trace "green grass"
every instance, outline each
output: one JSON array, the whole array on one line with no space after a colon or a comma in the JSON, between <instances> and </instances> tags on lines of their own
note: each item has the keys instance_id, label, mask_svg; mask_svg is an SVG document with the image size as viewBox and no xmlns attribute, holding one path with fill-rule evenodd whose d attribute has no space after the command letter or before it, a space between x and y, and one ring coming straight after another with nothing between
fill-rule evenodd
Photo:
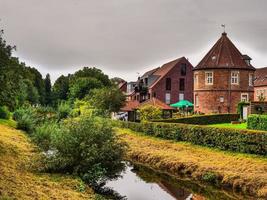
<instances>
[{"instance_id":1,"label":"green grass","mask_svg":"<svg viewBox=\"0 0 267 200\"><path fill-rule=\"evenodd\" d=\"M210 127L227 128L240 129L247 129L247 123L235 124L228 123L224 123L222 124L218 124L206 125Z\"/></svg>"},{"instance_id":2,"label":"green grass","mask_svg":"<svg viewBox=\"0 0 267 200\"><path fill-rule=\"evenodd\" d=\"M14 120L10 119L8 120L4 119L0 119L0 125L4 125L9 126L15 128L16 128L16 122Z\"/></svg>"}]
</instances>

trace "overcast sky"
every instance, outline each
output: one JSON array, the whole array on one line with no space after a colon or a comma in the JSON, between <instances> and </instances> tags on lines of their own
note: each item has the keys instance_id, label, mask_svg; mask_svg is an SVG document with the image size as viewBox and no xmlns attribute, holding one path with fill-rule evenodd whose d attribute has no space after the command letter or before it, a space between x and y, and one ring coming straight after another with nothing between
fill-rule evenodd
<instances>
[{"instance_id":1,"label":"overcast sky","mask_svg":"<svg viewBox=\"0 0 267 200\"><path fill-rule=\"evenodd\" d=\"M100 68L111 77L118 76L127 80L135 80L138 75L150 69L182 56L186 57L195 66L218 39L223 31L221 24L226 24L226 31L229 37L243 54L247 54L253 59L252 64L256 67L267 66L267 0L261 0L127 0L0 0L0 27L5 30L5 39L11 44L17 45L17 51L15 55L20 57L21 61L25 61L29 65L37 68L44 75L49 72L54 81L61 74L71 73L85 66Z\"/></svg>"}]
</instances>

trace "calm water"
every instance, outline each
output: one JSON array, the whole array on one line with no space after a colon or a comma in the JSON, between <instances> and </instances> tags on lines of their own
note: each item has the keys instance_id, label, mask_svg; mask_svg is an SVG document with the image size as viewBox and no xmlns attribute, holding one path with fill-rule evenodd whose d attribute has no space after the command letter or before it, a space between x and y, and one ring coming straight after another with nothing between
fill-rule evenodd
<instances>
[{"instance_id":1,"label":"calm water","mask_svg":"<svg viewBox=\"0 0 267 200\"><path fill-rule=\"evenodd\" d=\"M158 173L152 170L142 166L138 165L133 165L127 164L126 170L121 174L122 177L116 180L107 182L106 186L117 193L113 199L141 200L205 200L209 199L216 200L223 200L242 199L232 196L234 195L227 194L223 191L213 190L209 188L201 186L191 182L182 180L177 180L166 175Z\"/></svg>"}]
</instances>

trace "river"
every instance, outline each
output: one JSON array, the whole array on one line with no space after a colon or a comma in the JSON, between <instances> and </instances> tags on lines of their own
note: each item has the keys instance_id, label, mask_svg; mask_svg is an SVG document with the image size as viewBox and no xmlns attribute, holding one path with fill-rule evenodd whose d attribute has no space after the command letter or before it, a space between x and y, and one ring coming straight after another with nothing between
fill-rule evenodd
<instances>
[{"instance_id":1,"label":"river","mask_svg":"<svg viewBox=\"0 0 267 200\"><path fill-rule=\"evenodd\" d=\"M115 180L109 181L106 184L106 188L110 188L114 193L113 199L134 200L206 200L210 199L215 200L226 200L247 199L225 191L216 189L211 186L205 186L191 182L190 180L175 179L165 174L159 173L146 167L139 165L134 165L127 163L125 171L121 173L121 177Z\"/></svg>"}]
</instances>

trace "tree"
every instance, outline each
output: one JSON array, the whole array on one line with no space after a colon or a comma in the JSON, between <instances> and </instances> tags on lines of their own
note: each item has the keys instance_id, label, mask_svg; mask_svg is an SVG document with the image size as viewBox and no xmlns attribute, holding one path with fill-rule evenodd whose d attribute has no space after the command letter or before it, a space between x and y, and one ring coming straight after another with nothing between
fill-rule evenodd
<instances>
[{"instance_id":1,"label":"tree","mask_svg":"<svg viewBox=\"0 0 267 200\"><path fill-rule=\"evenodd\" d=\"M103 84L98 79L90 77L82 77L77 79L76 80L73 84L72 84L70 88L70 92L69 97L73 100L77 98L78 99L83 99L92 89L99 88L103 87Z\"/></svg>"},{"instance_id":2,"label":"tree","mask_svg":"<svg viewBox=\"0 0 267 200\"><path fill-rule=\"evenodd\" d=\"M160 108L150 105L145 105L143 106L139 109L140 119L142 122L152 121L150 120L156 119L160 119L162 116L162 110Z\"/></svg>"},{"instance_id":3,"label":"tree","mask_svg":"<svg viewBox=\"0 0 267 200\"><path fill-rule=\"evenodd\" d=\"M69 76L67 76L61 75L55 82L53 86L53 94L54 100L66 100L68 99L69 87Z\"/></svg>"},{"instance_id":4,"label":"tree","mask_svg":"<svg viewBox=\"0 0 267 200\"><path fill-rule=\"evenodd\" d=\"M116 87L104 87L106 88L95 89L86 97L92 105L98 109L105 111L106 111L109 113L113 112L117 112L121 109L120 108L124 106L126 98L124 94Z\"/></svg>"},{"instance_id":5,"label":"tree","mask_svg":"<svg viewBox=\"0 0 267 200\"><path fill-rule=\"evenodd\" d=\"M52 96L51 83L50 76L51 75L47 74L44 81L45 95L45 105L51 105L52 103Z\"/></svg>"}]
</instances>

